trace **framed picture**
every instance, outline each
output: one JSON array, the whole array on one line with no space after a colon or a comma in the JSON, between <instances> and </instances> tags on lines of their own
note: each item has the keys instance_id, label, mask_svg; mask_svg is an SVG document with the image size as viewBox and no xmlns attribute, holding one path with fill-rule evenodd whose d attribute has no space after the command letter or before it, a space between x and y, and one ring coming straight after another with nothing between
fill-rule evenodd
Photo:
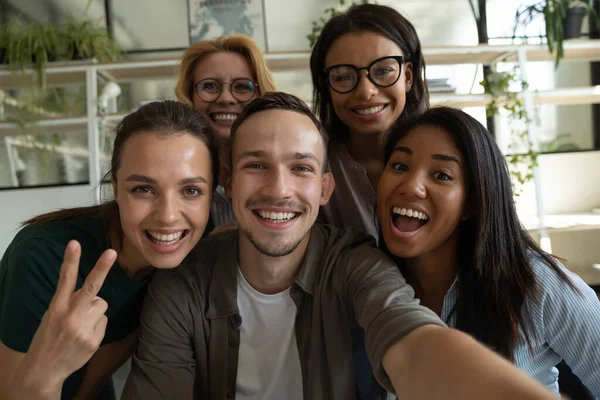
<instances>
[{"instance_id":1,"label":"framed picture","mask_svg":"<svg viewBox=\"0 0 600 400\"><path fill-rule=\"evenodd\" d=\"M265 15L264 0L188 0L189 34L190 43L200 40L213 39L220 36L234 33L243 34L252 38L263 51L268 51L265 22Z\"/></svg>"}]
</instances>

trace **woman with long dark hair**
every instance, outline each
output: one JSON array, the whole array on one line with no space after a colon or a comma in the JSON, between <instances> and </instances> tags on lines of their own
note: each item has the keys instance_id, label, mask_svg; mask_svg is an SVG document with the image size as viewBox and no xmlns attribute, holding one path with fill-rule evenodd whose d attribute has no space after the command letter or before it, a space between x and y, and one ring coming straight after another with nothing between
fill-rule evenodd
<instances>
[{"instance_id":1,"label":"woman with long dark hair","mask_svg":"<svg viewBox=\"0 0 600 400\"><path fill-rule=\"evenodd\" d=\"M395 259L423 305L433 310L450 326L465 331L507 358L552 390L558 392L558 373L555 367L563 358L595 396L600 396L600 304L595 293L576 275L567 270L556 258L542 250L520 223L515 209L510 179L505 160L491 134L476 120L462 111L445 107L431 109L416 119L393 126L383 148L385 165L378 187L378 212L385 247Z\"/></svg>"},{"instance_id":2,"label":"woman with long dark hair","mask_svg":"<svg viewBox=\"0 0 600 400\"><path fill-rule=\"evenodd\" d=\"M217 148L212 126L199 114L185 105L174 101L148 103L124 118L117 128L110 170L106 177L112 182L114 199L101 205L61 210L38 216L27 221L7 249L0 264L0 399L61 399L84 398L115 399L110 377L130 356L137 342L142 301L152 270L176 268L202 237L208 219L212 195L218 176Z\"/></svg>"}]
</instances>

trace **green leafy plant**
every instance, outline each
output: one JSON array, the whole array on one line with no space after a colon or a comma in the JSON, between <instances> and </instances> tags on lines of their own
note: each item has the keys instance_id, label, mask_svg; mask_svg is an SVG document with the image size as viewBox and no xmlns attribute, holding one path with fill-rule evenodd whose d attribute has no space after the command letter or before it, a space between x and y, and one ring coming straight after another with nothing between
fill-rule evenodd
<instances>
[{"instance_id":1,"label":"green leafy plant","mask_svg":"<svg viewBox=\"0 0 600 400\"><path fill-rule=\"evenodd\" d=\"M114 61L120 57L121 51L118 45L108 34L107 29L91 21L75 22L68 23L57 27L51 24L41 24L34 22L24 23L17 17L12 19L5 25L0 25L0 50L4 50L4 55L0 60L9 65L12 71L19 72L30 66L34 67L38 87L44 89L46 85L45 73L49 61L68 61L76 59L89 59L94 58L103 62Z\"/></svg>"},{"instance_id":2,"label":"green leafy plant","mask_svg":"<svg viewBox=\"0 0 600 400\"><path fill-rule=\"evenodd\" d=\"M62 58L67 60L95 58L102 62L108 62L117 60L121 55L121 51L117 43L110 37L106 28L88 20L80 22L71 22L66 24L60 28L59 33L60 42L62 47Z\"/></svg>"},{"instance_id":3,"label":"green leafy plant","mask_svg":"<svg viewBox=\"0 0 600 400\"><path fill-rule=\"evenodd\" d=\"M527 83L521 80L518 67L511 71L503 72L494 72L485 77L481 84L484 88L485 92L491 95L492 99L486 108L487 118L500 114L503 109L507 114L511 134L509 146L510 153L507 157L508 166L512 181L513 191L516 197L522 193L522 186L533 178L533 170L538 165L537 160L539 153L533 149L533 145L529 139L528 125L530 120L520 91L527 88ZM517 91L510 89L516 86L520 89Z\"/></svg>"},{"instance_id":4,"label":"green leafy plant","mask_svg":"<svg viewBox=\"0 0 600 400\"><path fill-rule=\"evenodd\" d=\"M312 48L318 39L321 32L324 26L328 20L335 16L339 15L348 8L353 5L360 4L364 4L373 3L372 1L366 0L360 0L358 4L354 1L347 4L347 0L336 0L336 3L334 7L329 7L324 10L324 15L319 18L319 19L312 22L312 28L311 33L307 35L307 40L308 38L310 48Z\"/></svg>"},{"instance_id":5,"label":"green leafy plant","mask_svg":"<svg viewBox=\"0 0 600 400\"><path fill-rule=\"evenodd\" d=\"M540 34L540 37L546 37L548 49L555 57L555 66L557 67L564 54L563 44L564 40L564 22L567 16L567 10L571 8L580 8L584 9L586 14L595 21L596 25L600 27L600 20L594 8L594 0L543 0L530 5L520 7L517 11L515 17L515 22L513 30L513 39L517 29L521 26L526 27L534 20L539 17L543 16L545 24L545 34Z\"/></svg>"}]
</instances>

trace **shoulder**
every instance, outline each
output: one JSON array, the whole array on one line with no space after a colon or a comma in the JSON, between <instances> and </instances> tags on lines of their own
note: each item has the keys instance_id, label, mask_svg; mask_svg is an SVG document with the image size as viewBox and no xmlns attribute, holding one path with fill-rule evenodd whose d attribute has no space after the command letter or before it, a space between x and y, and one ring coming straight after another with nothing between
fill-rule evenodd
<instances>
[{"instance_id":1,"label":"shoulder","mask_svg":"<svg viewBox=\"0 0 600 400\"><path fill-rule=\"evenodd\" d=\"M178 267L172 269L156 271L152 279L150 286L155 288L158 286L174 291L198 292L196 291L207 292L214 270L217 266L217 260L220 254L229 254L233 252L237 253L237 230L232 230L209 236L199 241Z\"/></svg>"},{"instance_id":2,"label":"shoulder","mask_svg":"<svg viewBox=\"0 0 600 400\"><path fill-rule=\"evenodd\" d=\"M397 269L395 264L388 255L377 247L374 238L366 233L357 231L339 228L329 225L324 225L318 224L313 227L313 232L323 243L323 257L338 264L350 269L359 264L365 264L373 266L380 265L384 265Z\"/></svg>"},{"instance_id":3,"label":"shoulder","mask_svg":"<svg viewBox=\"0 0 600 400\"><path fill-rule=\"evenodd\" d=\"M555 295L564 292L573 292L572 286L568 284L571 283L579 290L583 287L588 287L582 279L575 273L571 271L558 259L553 257L553 259L558 267L558 271L557 270L550 265L539 254L535 253L535 254L530 255L531 265L533 271L540 289L543 295ZM558 272L559 270L569 280L565 280Z\"/></svg>"}]
</instances>

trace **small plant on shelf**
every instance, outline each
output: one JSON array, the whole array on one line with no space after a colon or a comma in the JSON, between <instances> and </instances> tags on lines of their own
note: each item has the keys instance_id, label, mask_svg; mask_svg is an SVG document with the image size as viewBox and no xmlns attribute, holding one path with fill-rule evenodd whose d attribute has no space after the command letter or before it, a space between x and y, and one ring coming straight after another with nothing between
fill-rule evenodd
<instances>
[{"instance_id":1,"label":"small plant on shelf","mask_svg":"<svg viewBox=\"0 0 600 400\"><path fill-rule=\"evenodd\" d=\"M513 39L519 27L525 28L535 20L541 17L544 17L544 23L545 33L540 33L538 37L546 39L548 49L550 53L554 54L555 62L555 66L558 67L560 61L564 56L563 44L565 39L580 37L582 20L585 15L589 16L595 23L597 27L600 27L600 19L594 8L594 0L542 0L531 4L522 6L516 11L513 32Z\"/></svg>"},{"instance_id":2,"label":"small plant on shelf","mask_svg":"<svg viewBox=\"0 0 600 400\"><path fill-rule=\"evenodd\" d=\"M335 6L324 9L324 15L319 18L319 19L312 22L312 28L311 33L307 35L307 38L309 43L309 47L312 48L317 41L322 30L327 21L333 17L339 15L348 8L353 5L359 4L363 4L374 3L373 1L365 0L361 0L357 3L358 2L353 1L347 4L347 0L336 0Z\"/></svg>"}]
</instances>

